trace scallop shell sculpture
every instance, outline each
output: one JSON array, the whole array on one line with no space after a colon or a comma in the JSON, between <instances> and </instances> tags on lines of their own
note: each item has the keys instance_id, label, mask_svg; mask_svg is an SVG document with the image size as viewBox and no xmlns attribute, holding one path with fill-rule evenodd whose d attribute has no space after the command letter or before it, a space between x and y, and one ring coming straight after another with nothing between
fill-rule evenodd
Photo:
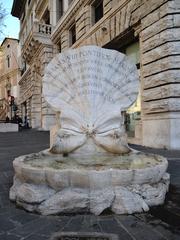
<instances>
[{"instance_id":1,"label":"scallop shell sculpture","mask_svg":"<svg viewBox=\"0 0 180 240\"><path fill-rule=\"evenodd\" d=\"M57 132L56 137L51 149L52 153L68 153L73 151L88 143L90 138L95 145L108 152L119 154L129 152L125 134L123 128L123 124L121 112L125 110L136 100L138 92L138 73L135 64L131 63L125 55L114 50L105 49L95 46L86 46L74 50L70 49L61 54L58 54L47 66L43 80L43 93L46 100L55 110L61 112L61 127Z\"/></svg>"},{"instance_id":2,"label":"scallop shell sculpture","mask_svg":"<svg viewBox=\"0 0 180 240\"><path fill-rule=\"evenodd\" d=\"M156 206L163 203L169 184L169 176L166 172L168 164L167 160L161 156L138 152L133 149L129 150L123 128L123 120L120 113L128 108L135 100L138 92L138 75L135 65L128 61L126 56L118 52L93 46L87 46L74 50L69 50L56 56L47 67L43 82L43 90L46 101L56 110L61 112L60 127L57 131L51 148L35 154L30 154L18 157L13 162L15 174L14 182L9 195L10 199L20 206L31 212L36 212L45 215L51 215L65 213L85 213L89 212L99 216L106 208L117 214L129 214L148 211L150 206Z\"/></svg>"}]
</instances>

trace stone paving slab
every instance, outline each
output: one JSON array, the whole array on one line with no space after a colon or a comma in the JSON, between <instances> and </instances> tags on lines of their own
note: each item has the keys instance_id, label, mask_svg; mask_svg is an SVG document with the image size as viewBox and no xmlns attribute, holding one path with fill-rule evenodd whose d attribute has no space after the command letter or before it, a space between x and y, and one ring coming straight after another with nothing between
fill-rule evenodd
<instances>
[{"instance_id":1,"label":"stone paving slab","mask_svg":"<svg viewBox=\"0 0 180 240\"><path fill-rule=\"evenodd\" d=\"M110 233L117 234L120 240L180 240L180 151L155 150L132 145L137 149L147 152L155 152L169 157L169 166L168 170L171 174L171 182L170 191L167 196L166 203L162 206L151 209L150 213L136 214L127 216L123 215L118 216L109 212L104 212L101 216L96 216L88 214L76 215L46 216L41 216L36 214L28 213L21 209L16 208L15 204L9 201L9 189L12 184L14 174L12 164L13 159L18 156L21 155L39 151L48 148L49 144L49 132L27 130L27 131L16 133L0 133L0 240L48 240L56 232L89 232Z\"/></svg>"},{"instance_id":2,"label":"stone paving slab","mask_svg":"<svg viewBox=\"0 0 180 240\"><path fill-rule=\"evenodd\" d=\"M95 240L117 240L119 239L117 235L115 234L103 233L95 232L91 233L93 232L58 232L51 236L50 240L73 240L71 239L78 240L90 240L88 239Z\"/></svg>"}]
</instances>

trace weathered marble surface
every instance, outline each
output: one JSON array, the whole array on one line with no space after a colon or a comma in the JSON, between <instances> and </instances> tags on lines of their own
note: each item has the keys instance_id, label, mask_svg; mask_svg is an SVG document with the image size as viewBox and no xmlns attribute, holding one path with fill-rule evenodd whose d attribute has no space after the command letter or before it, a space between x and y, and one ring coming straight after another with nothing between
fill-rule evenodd
<instances>
[{"instance_id":1,"label":"weathered marble surface","mask_svg":"<svg viewBox=\"0 0 180 240\"><path fill-rule=\"evenodd\" d=\"M79 49L69 50L62 54L56 56L47 67L43 83L43 90L45 99L57 112L57 123L52 132L51 139L52 145L50 149L39 153L22 156L14 160L13 164L15 172L14 183L10 191L10 199L30 212L34 211L44 215L78 212L89 212L98 215L108 208L118 214L131 214L137 212L149 211L149 207L163 203L169 184L169 176L166 172L168 163L166 159L160 156L146 154L134 151L128 147L125 131L122 111L126 110L136 99L138 91L138 74L135 65L128 61L126 56L116 51L104 49L93 46L87 46Z\"/></svg>"},{"instance_id":2,"label":"weathered marble surface","mask_svg":"<svg viewBox=\"0 0 180 240\"><path fill-rule=\"evenodd\" d=\"M117 214L131 214L135 212L139 212L148 211L150 206L160 205L164 202L165 195L168 190L169 182L169 176L166 172L168 163L166 159L160 156L144 154L139 152L134 151L124 156L102 156L102 154L95 156L82 156L77 154L73 155L68 159L60 155L51 154L47 151L43 151L38 154L32 154L16 158L13 163L15 171L14 185L10 189L10 199L29 211L34 211L45 215L75 212L90 212L97 215L101 214L105 209L110 208Z\"/></svg>"},{"instance_id":3,"label":"weathered marble surface","mask_svg":"<svg viewBox=\"0 0 180 240\"><path fill-rule=\"evenodd\" d=\"M119 154L129 152L127 144L126 135L124 132L123 121L121 112L128 108L137 98L138 90L138 73L135 65L129 61L125 55L113 50L109 50L93 46L86 46L81 48L72 50L68 50L62 54L57 55L49 64L46 69L43 81L43 93L46 100L55 110L61 112L60 120L61 128L57 130L54 138L54 142L52 145L51 152L56 153L66 153L73 152L87 143L89 137L92 139L94 144L108 152Z\"/></svg>"}]
</instances>

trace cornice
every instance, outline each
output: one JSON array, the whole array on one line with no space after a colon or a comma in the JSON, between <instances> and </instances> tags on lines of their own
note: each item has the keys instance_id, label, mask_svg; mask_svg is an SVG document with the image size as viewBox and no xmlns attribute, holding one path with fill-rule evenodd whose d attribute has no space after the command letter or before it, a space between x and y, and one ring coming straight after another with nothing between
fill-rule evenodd
<instances>
[{"instance_id":1,"label":"cornice","mask_svg":"<svg viewBox=\"0 0 180 240\"><path fill-rule=\"evenodd\" d=\"M12 16L16 17L20 19L25 6L27 0L14 0L13 3L12 9L11 12Z\"/></svg>"}]
</instances>

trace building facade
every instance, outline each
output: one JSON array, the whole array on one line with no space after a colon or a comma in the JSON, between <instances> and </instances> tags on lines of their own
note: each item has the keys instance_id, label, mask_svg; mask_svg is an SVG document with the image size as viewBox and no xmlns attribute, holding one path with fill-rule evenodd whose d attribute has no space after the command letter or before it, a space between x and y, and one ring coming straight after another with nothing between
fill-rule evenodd
<instances>
[{"instance_id":1,"label":"building facade","mask_svg":"<svg viewBox=\"0 0 180 240\"><path fill-rule=\"evenodd\" d=\"M18 54L19 56L18 49L18 41L17 39L9 38L5 38L1 45L0 54L0 120L5 120L8 115L8 119L12 119L17 110L17 105L18 105L17 101L18 97L18 81L19 75Z\"/></svg>"},{"instance_id":2,"label":"building facade","mask_svg":"<svg viewBox=\"0 0 180 240\"><path fill-rule=\"evenodd\" d=\"M177 0L168 1L168 0L104 0L105 1L97 0L73 0L67 11L58 22L51 36L53 43L57 45L62 51L70 47L75 48L84 45L92 44L107 48L115 49L125 53L135 60L138 60L137 55L139 54L139 61L135 61L139 68L140 74L141 115L141 119L138 125L139 129L142 129L142 133L138 130L138 135L141 139L141 144L152 147L177 149L180 148L180 128L178 128L180 121L180 93L179 89L180 77L180 44L180 2Z\"/></svg>"},{"instance_id":3,"label":"building facade","mask_svg":"<svg viewBox=\"0 0 180 240\"><path fill-rule=\"evenodd\" d=\"M50 24L51 30L48 36L48 43L43 43L38 39L34 37L34 41L27 44L31 37L25 37L26 40L22 48L22 55L30 66L34 66L34 71L30 70L32 74L25 72L29 78L34 74L34 84L39 84L36 89L40 89L41 81L44 69L47 63L57 52L61 52L69 48L76 48L85 45L96 45L111 49L115 49L128 55L136 64L139 70L140 78L139 98L137 103L128 111L130 121L134 120L135 137L139 139L142 145L158 148L180 149L180 128L178 127L180 123L180 63L180 4L179 0L95 0L77 0L69 1L65 0L33 1L26 1L26 7L29 3L29 19L35 19L39 24L44 20L44 24ZM37 108L42 118L49 110L44 101L42 95L41 98L41 109ZM22 22L20 36L20 42L22 41L24 32L26 28ZM18 0L14 0L14 16L15 14L15 7ZM23 11L21 11L21 22L23 18ZM31 3L35 10L30 10ZM32 95L31 97L31 107L33 104ZM27 77L22 78L22 84ZM37 74L37 68L40 73L40 75ZM40 25L37 30L40 31ZM39 45L36 48L37 41ZM36 2L35 6L32 2Z\"/></svg>"},{"instance_id":4,"label":"building facade","mask_svg":"<svg viewBox=\"0 0 180 240\"><path fill-rule=\"evenodd\" d=\"M48 106L44 99L42 95L42 78L44 74L44 70L46 66L53 56L55 51L52 43L50 38L52 31L52 27L50 14L51 10L51 1L45 1L29 0L27 1L15 0L13 4L12 11L12 15L18 17L20 21L20 31L19 36L21 52L21 75L19 83L19 107L21 110L21 116L23 119L27 119L29 126L33 128L48 130L50 126L54 124L55 119L53 110Z\"/></svg>"}]
</instances>

